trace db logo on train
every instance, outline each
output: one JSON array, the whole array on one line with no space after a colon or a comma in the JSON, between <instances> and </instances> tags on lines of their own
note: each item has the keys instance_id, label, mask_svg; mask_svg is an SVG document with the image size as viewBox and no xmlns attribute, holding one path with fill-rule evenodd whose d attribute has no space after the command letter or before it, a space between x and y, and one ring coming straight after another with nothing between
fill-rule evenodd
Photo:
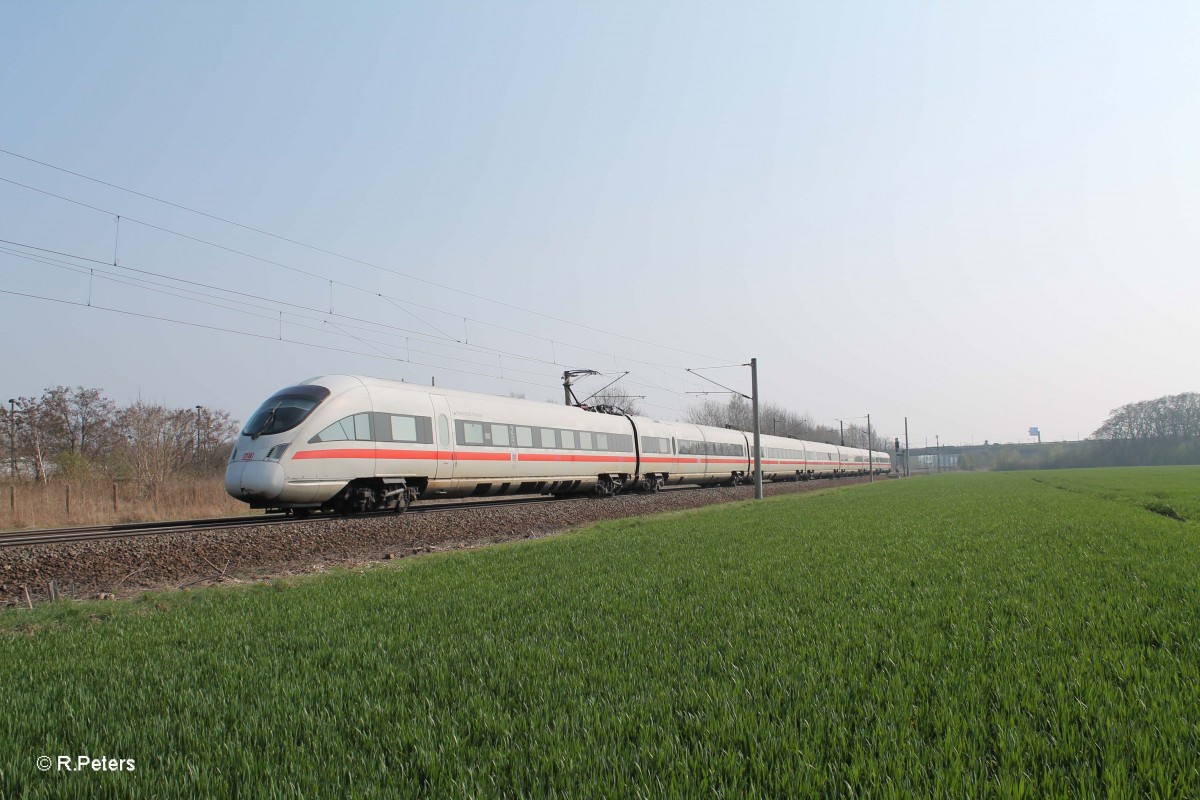
<instances>
[{"instance_id":1,"label":"db logo on train","mask_svg":"<svg viewBox=\"0 0 1200 800\"><path fill-rule=\"evenodd\" d=\"M242 460L247 461L253 460L254 452L247 452L242 455Z\"/></svg>"}]
</instances>

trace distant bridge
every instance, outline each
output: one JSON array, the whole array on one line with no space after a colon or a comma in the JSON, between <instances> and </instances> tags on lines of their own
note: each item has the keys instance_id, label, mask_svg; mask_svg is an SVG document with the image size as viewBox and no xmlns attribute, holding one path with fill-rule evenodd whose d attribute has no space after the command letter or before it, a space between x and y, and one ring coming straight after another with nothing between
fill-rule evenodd
<instances>
[{"instance_id":1,"label":"distant bridge","mask_svg":"<svg viewBox=\"0 0 1200 800\"><path fill-rule=\"evenodd\" d=\"M945 445L930 447L910 448L909 453L910 457L926 456L933 457L940 455L944 457L973 453L994 453L1003 448L1011 452L1015 450L1019 454L1035 454L1038 450L1049 447L1076 446L1086 445L1087 441L1064 441L1066 442L992 443L984 445Z\"/></svg>"}]
</instances>

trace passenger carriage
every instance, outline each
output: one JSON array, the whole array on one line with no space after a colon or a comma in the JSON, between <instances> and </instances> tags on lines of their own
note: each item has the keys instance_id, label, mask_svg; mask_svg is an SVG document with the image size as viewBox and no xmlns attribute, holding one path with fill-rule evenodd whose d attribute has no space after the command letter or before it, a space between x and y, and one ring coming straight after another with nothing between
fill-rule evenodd
<instances>
[{"instance_id":1,"label":"passenger carriage","mask_svg":"<svg viewBox=\"0 0 1200 800\"><path fill-rule=\"evenodd\" d=\"M530 494L613 493L632 488L654 491L665 485L737 485L753 475L752 436L740 431L587 411L579 408L353 376L325 376L277 392L255 412L239 438L226 472L227 493L256 507L290 509L301 513L318 508L347 512L405 508L413 498ZM867 469L860 451L772 436L763 436L764 478L818 477Z\"/></svg>"}]
</instances>

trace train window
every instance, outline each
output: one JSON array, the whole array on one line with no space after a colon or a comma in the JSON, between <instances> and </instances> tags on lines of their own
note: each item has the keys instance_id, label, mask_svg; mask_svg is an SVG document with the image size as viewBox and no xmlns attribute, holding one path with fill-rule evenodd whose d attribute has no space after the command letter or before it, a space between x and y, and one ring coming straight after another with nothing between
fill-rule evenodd
<instances>
[{"instance_id":1,"label":"train window","mask_svg":"<svg viewBox=\"0 0 1200 800\"><path fill-rule=\"evenodd\" d=\"M285 391L296 394L278 394L267 400L251 417L241 434L256 437L260 435L271 435L287 431L299 425L330 392L323 387L307 386L299 386Z\"/></svg>"},{"instance_id":2,"label":"train window","mask_svg":"<svg viewBox=\"0 0 1200 800\"><path fill-rule=\"evenodd\" d=\"M560 430L559 433L561 440L561 449L576 449L575 432L567 430Z\"/></svg>"},{"instance_id":3,"label":"train window","mask_svg":"<svg viewBox=\"0 0 1200 800\"><path fill-rule=\"evenodd\" d=\"M415 417L396 415L390 415L391 439L394 442L418 442L419 438L417 430L417 422Z\"/></svg>"},{"instance_id":4,"label":"train window","mask_svg":"<svg viewBox=\"0 0 1200 800\"><path fill-rule=\"evenodd\" d=\"M357 414L338 421L329 426L309 441L314 442L349 441L355 440L366 441L371 440L369 414Z\"/></svg>"},{"instance_id":5,"label":"train window","mask_svg":"<svg viewBox=\"0 0 1200 800\"><path fill-rule=\"evenodd\" d=\"M505 447L509 446L509 430L507 425L497 424L491 424L491 442L493 446Z\"/></svg>"},{"instance_id":6,"label":"train window","mask_svg":"<svg viewBox=\"0 0 1200 800\"><path fill-rule=\"evenodd\" d=\"M340 441L345 441L353 438L353 419L349 417L332 424L318 434L313 441L321 442Z\"/></svg>"},{"instance_id":7,"label":"train window","mask_svg":"<svg viewBox=\"0 0 1200 800\"><path fill-rule=\"evenodd\" d=\"M579 448L583 450L593 450L593 440L591 432L579 432Z\"/></svg>"},{"instance_id":8,"label":"train window","mask_svg":"<svg viewBox=\"0 0 1200 800\"><path fill-rule=\"evenodd\" d=\"M554 429L543 428L539 429L540 437L540 447L544 448L555 449L557 448L556 432Z\"/></svg>"},{"instance_id":9,"label":"train window","mask_svg":"<svg viewBox=\"0 0 1200 800\"><path fill-rule=\"evenodd\" d=\"M460 440L460 444L477 445L485 445L484 428L483 424L474 422L460 422L461 429Z\"/></svg>"},{"instance_id":10,"label":"train window","mask_svg":"<svg viewBox=\"0 0 1200 800\"><path fill-rule=\"evenodd\" d=\"M596 450L606 451L610 449L608 439L608 435L603 433L596 433L595 438Z\"/></svg>"},{"instance_id":11,"label":"train window","mask_svg":"<svg viewBox=\"0 0 1200 800\"><path fill-rule=\"evenodd\" d=\"M528 427L518 426L515 429L516 447L533 447L532 429Z\"/></svg>"},{"instance_id":12,"label":"train window","mask_svg":"<svg viewBox=\"0 0 1200 800\"><path fill-rule=\"evenodd\" d=\"M439 440L442 446L448 446L450 443L449 428L448 420L445 415L439 415Z\"/></svg>"}]
</instances>

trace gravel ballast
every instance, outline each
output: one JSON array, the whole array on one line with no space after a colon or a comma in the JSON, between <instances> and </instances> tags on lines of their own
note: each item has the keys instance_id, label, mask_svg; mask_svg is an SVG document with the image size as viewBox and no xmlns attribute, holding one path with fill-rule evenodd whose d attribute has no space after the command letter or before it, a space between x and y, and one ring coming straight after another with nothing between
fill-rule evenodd
<instances>
[{"instance_id":1,"label":"gravel ballast","mask_svg":"<svg viewBox=\"0 0 1200 800\"><path fill-rule=\"evenodd\" d=\"M25 605L27 593L34 604L48 598L50 581L56 582L60 597L85 599L111 595L125 597L150 590L263 580L438 551L476 547L506 541L544 537L597 521L688 509L754 497L752 486L662 492L656 495L623 495L607 498L580 498L544 504L353 518L342 517L196 533L175 533L75 543L17 547L0 549L0 605ZM769 496L833 488L867 482L865 477L764 485L764 494Z\"/></svg>"}]
</instances>

